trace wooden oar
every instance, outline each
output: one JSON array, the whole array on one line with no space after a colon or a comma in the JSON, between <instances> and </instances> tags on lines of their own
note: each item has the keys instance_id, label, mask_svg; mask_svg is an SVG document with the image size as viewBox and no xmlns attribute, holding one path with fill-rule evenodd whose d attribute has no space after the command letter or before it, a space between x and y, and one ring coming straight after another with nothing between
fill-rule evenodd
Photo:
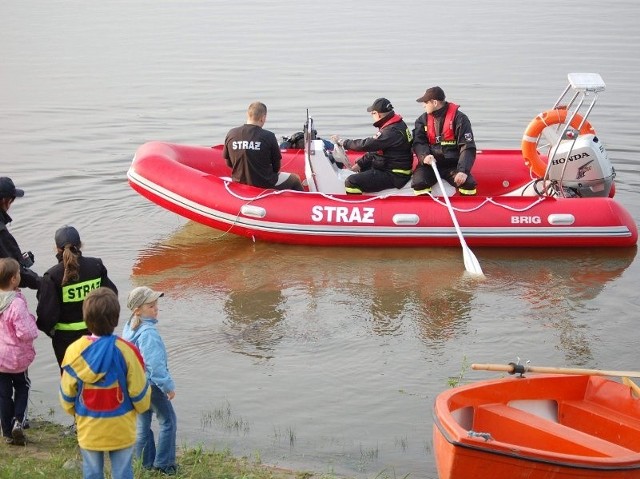
<instances>
[{"instance_id":1,"label":"wooden oar","mask_svg":"<svg viewBox=\"0 0 640 479\"><path fill-rule=\"evenodd\" d=\"M502 371L510 374L530 372L537 373L559 374L580 375L592 375L603 376L624 377L626 376L640 378L640 372L630 371L605 370L572 368L548 367L508 364L472 364L471 368L475 370Z\"/></svg>"},{"instance_id":2,"label":"wooden oar","mask_svg":"<svg viewBox=\"0 0 640 479\"><path fill-rule=\"evenodd\" d=\"M463 258L466 271L474 275L480 276L484 276L483 272L477 259L473 253L468 247L460 229L455 213L445 190L444 185L436 165L435 159L431 164L441 190L450 215L461 244L463 252Z\"/></svg>"},{"instance_id":3,"label":"wooden oar","mask_svg":"<svg viewBox=\"0 0 640 479\"><path fill-rule=\"evenodd\" d=\"M631 390L635 396L640 398L640 386L639 386L628 377L624 376L622 378L623 385L624 384L632 389Z\"/></svg>"}]
</instances>

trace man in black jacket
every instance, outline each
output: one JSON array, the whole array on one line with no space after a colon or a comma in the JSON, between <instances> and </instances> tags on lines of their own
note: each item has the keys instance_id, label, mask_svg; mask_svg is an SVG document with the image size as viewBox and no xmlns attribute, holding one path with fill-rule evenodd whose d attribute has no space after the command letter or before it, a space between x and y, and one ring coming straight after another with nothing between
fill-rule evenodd
<instances>
[{"instance_id":1,"label":"man in black jacket","mask_svg":"<svg viewBox=\"0 0 640 479\"><path fill-rule=\"evenodd\" d=\"M372 115L374 122L373 126L378 127L378 132L372 137L364 139L342 139L336 135L332 137L333 141L348 150L368 152L355 162L351 169L356 173L347 177L345 181L345 191L350 194L360 194L366 192L375 192L390 188L402 188L411 178L413 159L411 148L412 135L402 117L394 112L391 102L385 98L377 98L367 110Z\"/></svg>"},{"instance_id":2,"label":"man in black jacket","mask_svg":"<svg viewBox=\"0 0 640 479\"><path fill-rule=\"evenodd\" d=\"M467 116L458 109L458 105L445 101L445 94L441 87L435 86L426 90L425 94L415 101L423 103L425 111L415 122L413 149L418 159L418 165L412 177L412 187L416 195L430 193L433 185L437 183L437 179L431 165L434 159L441 177L457 188L461 195L475 195L477 184L471 173L476 156L476 147L470 122Z\"/></svg>"},{"instance_id":3,"label":"man in black jacket","mask_svg":"<svg viewBox=\"0 0 640 479\"><path fill-rule=\"evenodd\" d=\"M29 252L22 253L18 244L12 234L8 231L7 226L12 220L8 213L8 210L15 199L24 196L24 190L16 188L11 178L7 177L0 177L0 258L10 257L16 259L20 264L21 281L19 287L26 287L37 290L41 280L40 276L29 268L33 263L33 254Z\"/></svg>"},{"instance_id":4,"label":"man in black jacket","mask_svg":"<svg viewBox=\"0 0 640 479\"><path fill-rule=\"evenodd\" d=\"M248 106L246 123L229 131L225 139L223 154L227 164L232 170L232 177L234 181L241 183L263 188L271 188L279 190L291 189L292 190L303 191L303 186L298 175L280 171L282 157L279 145L275 136L272 132L263 128L267 118L267 106L260 102L255 102Z\"/></svg>"}]
</instances>

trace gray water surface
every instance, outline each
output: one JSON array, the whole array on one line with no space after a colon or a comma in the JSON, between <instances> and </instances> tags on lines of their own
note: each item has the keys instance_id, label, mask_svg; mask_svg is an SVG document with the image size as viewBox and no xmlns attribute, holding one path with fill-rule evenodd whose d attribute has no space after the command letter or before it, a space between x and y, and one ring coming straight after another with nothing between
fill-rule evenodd
<instances>
[{"instance_id":1,"label":"gray water surface","mask_svg":"<svg viewBox=\"0 0 640 479\"><path fill-rule=\"evenodd\" d=\"M163 291L159 320L177 387L178 439L181 444L223 448L281 466L367 478L390 477L436 478L431 439L433 399L461 374L464 382L492 377L488 372L465 371L466 364L531 360L532 364L630 370L636 368L639 264L634 250L474 249L487 279L479 282L465 277L461 249L399 249L313 248L256 243L193 224L143 199L127 185L126 172L137 147L150 140L209 145L221 143L228 129L244 122L247 104L259 99L269 106L268 128L283 137L301 129L308 108L321 136L365 137L375 132L365 108L377 97L386 96L410 125L423 110L415 101L428 86L440 85L471 119L479 148L519 148L524 129L535 115L550 108L564 89L568 72L600 72L607 85L590 119L616 167L617 197L637 221L640 216L638 112L640 108L638 3L631 1L446 2L380 1L209 1L0 2L0 122L1 174L11 176L27 195L13 203L11 230L23 248L33 250L40 274L55 263L53 232L67 222L80 229L85 254L102 257L119 289L123 309L128 291L141 283ZM37 340L37 357L31 369L34 409L67 422L57 403L57 366L47 337ZM29 306L35 311L35 295L28 291Z\"/></svg>"}]
</instances>

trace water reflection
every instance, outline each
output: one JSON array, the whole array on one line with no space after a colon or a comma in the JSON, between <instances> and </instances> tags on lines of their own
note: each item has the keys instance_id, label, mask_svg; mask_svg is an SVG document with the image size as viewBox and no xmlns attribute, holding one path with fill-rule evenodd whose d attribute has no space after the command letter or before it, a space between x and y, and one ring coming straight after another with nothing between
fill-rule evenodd
<instances>
[{"instance_id":1,"label":"water reflection","mask_svg":"<svg viewBox=\"0 0 640 479\"><path fill-rule=\"evenodd\" d=\"M419 335L425 343L437 344L454 338L457 333L466 331L465 325L471 320L472 301L474 296L472 292L466 289L464 284L454 284L433 291L423 288L419 291L418 301L425 312L422 318L417 324Z\"/></svg>"},{"instance_id":2,"label":"water reflection","mask_svg":"<svg viewBox=\"0 0 640 479\"><path fill-rule=\"evenodd\" d=\"M591 302L601 295L609 283L621 276L635 259L637 248L607 249L512 250L505 254L505 250L488 250L483 252L484 259L494 260L490 267L492 279L489 289L507 297L511 303L510 310L515 312L514 318L554 330L558 343L558 348L564 352L566 363L581 366L592 364L594 357L592 350L593 334L590 329L593 315L607 313ZM599 302L607 302L602 297Z\"/></svg>"},{"instance_id":3,"label":"water reflection","mask_svg":"<svg viewBox=\"0 0 640 479\"><path fill-rule=\"evenodd\" d=\"M228 236L221 239L210 229L190 222L164 241L151 245L140 254L133 268L134 284L147 283L174 296L187 286L199 288L201 296L209 296L211 302L221 302L224 315L225 333L233 351L265 358L271 355L277 343L283 336L297 334L304 336L323 333L310 326L308 331L295 333L292 316L303 315L311 324L332 318L335 323L346 321L362 325L372 334L380 336L395 336L417 327L423 340L430 344L442 343L460 333L470 318L470 310L475 288L465 276L460 251L456 249L397 249L313 248L250 243L245 239Z\"/></svg>"},{"instance_id":4,"label":"water reflection","mask_svg":"<svg viewBox=\"0 0 640 479\"><path fill-rule=\"evenodd\" d=\"M226 314L228 327L227 338L232 347L232 351L268 359L273 346L283 337L283 333L279 331L280 325L284 318L284 304L285 298L281 292L275 289L263 290L246 290L230 291L224 304L224 310Z\"/></svg>"},{"instance_id":5,"label":"water reflection","mask_svg":"<svg viewBox=\"0 0 640 479\"><path fill-rule=\"evenodd\" d=\"M537 325L536 329L551 329L568 362L579 365L588 364L593 358L588 326L584 321L590 304L612 280L620 276L635 258L636 249L588 250L483 249L476 252L487 274L486 281L478 281L463 274L461 251L457 249L378 249L324 248L252 243L243 238L223 236L201 225L189 222L167 239L142 250L133 268L133 283L146 283L168 293L168 297L181 297L183 289L196 290L196 298L205 304L193 313L206 316L215 311L223 313L221 331L230 351L267 361L277 355L278 344L285 338L306 342L318 342L348 329L350 334L361 335L417 337L429 351L437 350L456 338L471 334L468 325L475 318L485 315L497 318L495 336L510 336L514 321Z\"/></svg>"}]
</instances>

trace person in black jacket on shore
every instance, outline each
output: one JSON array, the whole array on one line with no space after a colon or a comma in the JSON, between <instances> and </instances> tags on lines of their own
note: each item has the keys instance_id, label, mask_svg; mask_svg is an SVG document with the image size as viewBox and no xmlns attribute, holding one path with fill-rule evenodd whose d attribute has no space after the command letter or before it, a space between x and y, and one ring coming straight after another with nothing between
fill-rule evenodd
<instances>
[{"instance_id":1,"label":"person in black jacket on shore","mask_svg":"<svg viewBox=\"0 0 640 479\"><path fill-rule=\"evenodd\" d=\"M36 311L38 328L51 338L55 355L60 367L68 346L81 337L90 333L83 319L82 306L88 293L100 287L106 287L118 293L116 286L108 277L107 270L100 258L82 256L79 232L72 226L63 226L56 231L55 236L58 264L50 268L44 275L37 295L38 303Z\"/></svg>"},{"instance_id":2,"label":"person in black jacket on shore","mask_svg":"<svg viewBox=\"0 0 640 479\"><path fill-rule=\"evenodd\" d=\"M413 149L418 159L418 165L415 170L412 179L412 187L416 195L427 194L431 192L431 187L437 183L437 178L431 165L434 160L441 177L455 187L461 195L472 196L476 194L477 182L470 173L476 158L476 146L469 118L458 109L458 105L445 101L445 94L441 87L435 86L426 90L424 95L415 101L423 103L425 112L415 121Z\"/></svg>"},{"instance_id":3,"label":"person in black jacket on shore","mask_svg":"<svg viewBox=\"0 0 640 479\"><path fill-rule=\"evenodd\" d=\"M412 137L411 132L400 115L396 114L390 101L385 98L377 98L367 110L371 114L378 131L374 136L364 139L342 139L338 136L332 136L332 141L348 150L367 152L350 168L356 173L347 177L345 181L345 191L350 194L359 194L367 192L375 192L390 188L402 188L411 179L413 160L411 148Z\"/></svg>"},{"instance_id":4,"label":"person in black jacket on shore","mask_svg":"<svg viewBox=\"0 0 640 479\"><path fill-rule=\"evenodd\" d=\"M34 261L33 254L30 252L23 253L13 235L8 231L7 226L12 220L8 213L10 207L16 198L24 196L24 190L16 188L14 183L10 177L0 177L0 258L13 258L20 263L20 267L21 280L19 286L37 290L41 281L41 277L36 273L30 269Z\"/></svg>"}]
</instances>

